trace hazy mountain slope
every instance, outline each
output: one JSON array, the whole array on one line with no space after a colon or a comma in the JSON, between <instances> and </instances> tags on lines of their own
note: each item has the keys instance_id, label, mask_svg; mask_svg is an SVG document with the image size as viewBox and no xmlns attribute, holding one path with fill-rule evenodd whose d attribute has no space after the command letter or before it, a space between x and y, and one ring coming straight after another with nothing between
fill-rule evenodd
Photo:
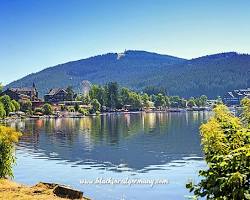
<instances>
[{"instance_id":1,"label":"hazy mountain slope","mask_svg":"<svg viewBox=\"0 0 250 200\"><path fill-rule=\"evenodd\" d=\"M31 74L6 86L7 87L30 86L35 82L41 95L45 94L50 88L57 87L65 87L71 84L77 92L81 90L81 80L88 80L94 83L104 84L109 81L116 81L125 86L136 89L141 90L147 86L153 85L153 86L166 88L170 95L178 95L187 97L205 94L211 97L215 97L219 95L223 95L226 91L239 88L250 87L250 55L238 54L233 52L211 55L189 60L187 60L175 57L142 51L126 51L125 54L110 53L67 63L48 68L35 74Z\"/></svg>"}]
</instances>

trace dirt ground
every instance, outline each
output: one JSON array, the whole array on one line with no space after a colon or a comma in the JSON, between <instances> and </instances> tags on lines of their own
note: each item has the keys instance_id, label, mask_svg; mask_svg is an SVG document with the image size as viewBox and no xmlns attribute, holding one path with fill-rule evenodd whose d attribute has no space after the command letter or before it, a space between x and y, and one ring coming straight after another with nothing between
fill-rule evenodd
<instances>
[{"instance_id":1,"label":"dirt ground","mask_svg":"<svg viewBox=\"0 0 250 200\"><path fill-rule=\"evenodd\" d=\"M12 181L5 179L0 179L0 200L67 200L69 199L57 197L54 193L53 195L53 189L51 189L45 185L40 183L36 185L31 187L16 183ZM90 200L87 198L82 198L82 200Z\"/></svg>"}]
</instances>

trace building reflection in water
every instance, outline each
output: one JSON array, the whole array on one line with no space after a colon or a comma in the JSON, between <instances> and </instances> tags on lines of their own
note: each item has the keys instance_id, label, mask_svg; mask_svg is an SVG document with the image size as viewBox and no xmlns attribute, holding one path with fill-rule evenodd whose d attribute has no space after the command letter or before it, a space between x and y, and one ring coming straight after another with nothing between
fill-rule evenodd
<instances>
[{"instance_id":1,"label":"building reflection in water","mask_svg":"<svg viewBox=\"0 0 250 200\"><path fill-rule=\"evenodd\" d=\"M125 164L130 168L134 170L141 170L146 168L151 165L159 165L190 156L202 157L200 146L199 127L201 123L205 122L212 114L208 112L160 113L146 113L116 114L116 113L92 117L87 117L79 119L67 118L69 119L51 119L27 120L9 123L8 125L22 131L23 135L18 145L21 150L30 152L32 154L41 154L49 159L59 159L84 165L85 162L93 161L98 164L106 165L108 169L113 170L112 166L117 166L121 164Z\"/></svg>"}]
</instances>

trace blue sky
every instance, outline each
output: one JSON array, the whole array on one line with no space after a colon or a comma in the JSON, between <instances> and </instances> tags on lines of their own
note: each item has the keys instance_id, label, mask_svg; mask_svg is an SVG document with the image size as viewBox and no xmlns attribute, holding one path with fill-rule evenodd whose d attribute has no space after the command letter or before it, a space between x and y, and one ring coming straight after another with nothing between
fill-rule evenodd
<instances>
[{"instance_id":1,"label":"blue sky","mask_svg":"<svg viewBox=\"0 0 250 200\"><path fill-rule=\"evenodd\" d=\"M95 55L111 52L121 52L126 49L145 50L187 58L191 58L214 53L232 51L250 53L250 14L249 10L250 0L210 0L206 1L194 0L90 0L0 0L0 82L6 84L30 73L39 71L50 66Z\"/></svg>"}]
</instances>

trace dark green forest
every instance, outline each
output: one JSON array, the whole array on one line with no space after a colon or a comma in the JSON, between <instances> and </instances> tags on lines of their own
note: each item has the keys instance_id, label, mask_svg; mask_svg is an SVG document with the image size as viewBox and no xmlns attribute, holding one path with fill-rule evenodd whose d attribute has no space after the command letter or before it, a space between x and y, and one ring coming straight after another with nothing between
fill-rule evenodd
<instances>
[{"instance_id":1,"label":"dark green forest","mask_svg":"<svg viewBox=\"0 0 250 200\"><path fill-rule=\"evenodd\" d=\"M76 61L70 62L45 69L37 73L31 74L21 79L11 83L4 87L30 87L34 81L38 89L40 98L52 88L65 87L71 85L76 92L81 92L82 89L81 84L82 80L88 80L94 84L104 84L111 81L118 82L121 86L128 87L136 91L145 91L150 94L164 93L167 95L178 95L183 97L200 96L204 94L211 98L224 95L225 92L235 89L250 87L250 55L240 54L233 52L210 55L189 60L171 56L141 51L133 51L129 50L121 54L114 53L110 53Z\"/></svg>"}]
</instances>

